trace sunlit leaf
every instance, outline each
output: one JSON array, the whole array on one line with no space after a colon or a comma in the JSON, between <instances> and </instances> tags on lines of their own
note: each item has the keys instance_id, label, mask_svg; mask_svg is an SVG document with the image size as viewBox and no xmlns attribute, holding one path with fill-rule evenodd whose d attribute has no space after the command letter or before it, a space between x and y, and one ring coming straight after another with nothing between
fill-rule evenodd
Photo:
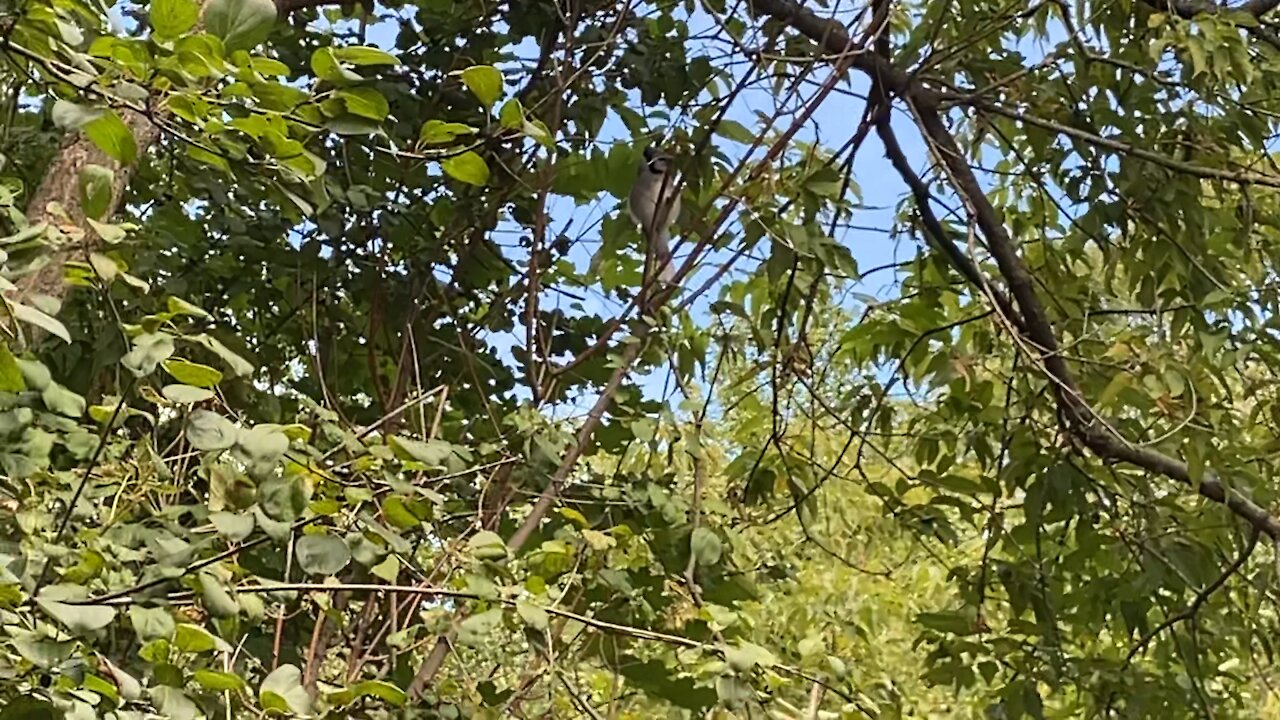
<instances>
[{"instance_id":1,"label":"sunlit leaf","mask_svg":"<svg viewBox=\"0 0 1280 720\"><path fill-rule=\"evenodd\" d=\"M131 130L114 110L103 110L101 115L81 126L82 132L100 149L109 156L123 165L130 165L136 160L138 151L136 142Z\"/></svg>"},{"instance_id":2,"label":"sunlit leaf","mask_svg":"<svg viewBox=\"0 0 1280 720\"><path fill-rule=\"evenodd\" d=\"M501 96L503 92L503 80L501 72L495 67L488 65L476 65L462 71L461 76L464 83L468 88L486 108L490 108Z\"/></svg>"},{"instance_id":3,"label":"sunlit leaf","mask_svg":"<svg viewBox=\"0 0 1280 720\"><path fill-rule=\"evenodd\" d=\"M199 7L195 0L153 0L149 6L151 22L157 36L163 38L176 38L191 29L196 24L199 14Z\"/></svg>"},{"instance_id":4,"label":"sunlit leaf","mask_svg":"<svg viewBox=\"0 0 1280 720\"><path fill-rule=\"evenodd\" d=\"M250 49L264 42L270 33L278 14L275 3L270 0L210 0L205 7L204 17L206 26L210 32L222 39L227 50Z\"/></svg>"},{"instance_id":5,"label":"sunlit leaf","mask_svg":"<svg viewBox=\"0 0 1280 720\"><path fill-rule=\"evenodd\" d=\"M207 451L225 449L229 448L235 443L238 433L236 426L224 417L208 410L198 409L191 413L187 420L185 432L187 439L195 449Z\"/></svg>"},{"instance_id":6,"label":"sunlit leaf","mask_svg":"<svg viewBox=\"0 0 1280 720\"><path fill-rule=\"evenodd\" d=\"M441 161L441 166L445 173L457 180L476 186L483 186L488 182L490 171L484 159L475 152L469 151L447 158Z\"/></svg>"},{"instance_id":7,"label":"sunlit leaf","mask_svg":"<svg viewBox=\"0 0 1280 720\"><path fill-rule=\"evenodd\" d=\"M295 550L299 565L305 572L317 575L334 575L351 561L351 553L342 539L328 534L307 534L298 540Z\"/></svg>"},{"instance_id":8,"label":"sunlit leaf","mask_svg":"<svg viewBox=\"0 0 1280 720\"><path fill-rule=\"evenodd\" d=\"M16 302L7 302L10 311L16 319L43 329L69 343L71 342L70 333L62 322L42 311L33 307Z\"/></svg>"},{"instance_id":9,"label":"sunlit leaf","mask_svg":"<svg viewBox=\"0 0 1280 720\"><path fill-rule=\"evenodd\" d=\"M259 689L259 697L264 707L284 712L304 715L310 712L312 700L310 695L303 686L301 672L295 665L283 664L265 677Z\"/></svg>"}]
</instances>

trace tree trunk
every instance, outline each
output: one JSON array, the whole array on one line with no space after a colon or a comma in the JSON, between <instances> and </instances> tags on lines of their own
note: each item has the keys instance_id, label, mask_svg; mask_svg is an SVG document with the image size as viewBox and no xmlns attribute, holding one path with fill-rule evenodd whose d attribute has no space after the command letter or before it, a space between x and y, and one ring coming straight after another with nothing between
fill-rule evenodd
<instances>
[{"instance_id":1,"label":"tree trunk","mask_svg":"<svg viewBox=\"0 0 1280 720\"><path fill-rule=\"evenodd\" d=\"M33 296L44 295L61 300L68 287L63 280L63 266L68 259L96 249L101 240L88 224L81 206L79 187L80 172L86 165L95 164L111 169L114 175L108 218L116 214L134 170L134 166L122 166L108 156L83 134L77 132L64 138L63 145L28 204L27 215L32 225L56 219L49 209L51 203L60 204L76 227L83 231L83 243L78 245L70 243L54 248L48 263L17 281L18 291L14 299L27 305ZM132 110L124 110L121 114L126 125L133 133L140 157L159 137L159 128L145 116Z\"/></svg>"},{"instance_id":2,"label":"tree trunk","mask_svg":"<svg viewBox=\"0 0 1280 720\"><path fill-rule=\"evenodd\" d=\"M84 230L84 242L78 246L65 246L54 249L47 264L19 280L17 293L13 299L26 305L33 296L46 295L61 301L68 287L63 280L63 266L68 259L97 249L101 241L85 220L79 193L79 177L81 169L91 163L112 169L114 173L111 201L104 216L109 219L116 215L134 170L132 166L122 167L104 153L90 140L81 133L74 133L65 138L61 149L28 204L27 215L30 222L36 224L52 219L47 206L52 202L60 203L76 227ZM145 115L126 109L121 112L121 118L134 135L139 162L160 137L160 127ZM276 0L278 15L284 17L293 11L328 4L334 0ZM202 19L193 32L203 30Z\"/></svg>"}]
</instances>

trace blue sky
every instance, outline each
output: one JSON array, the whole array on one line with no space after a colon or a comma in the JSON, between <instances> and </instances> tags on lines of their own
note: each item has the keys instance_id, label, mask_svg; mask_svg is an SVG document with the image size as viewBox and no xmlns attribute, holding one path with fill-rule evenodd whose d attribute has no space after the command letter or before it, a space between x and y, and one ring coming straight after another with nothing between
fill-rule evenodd
<instances>
[{"instance_id":1,"label":"blue sky","mask_svg":"<svg viewBox=\"0 0 1280 720\"><path fill-rule=\"evenodd\" d=\"M906 192L902 182L885 157L878 139L873 132L858 153L854 168L863 206L850 221L855 227L837 230L836 240L849 249L862 271L909 258L917 252L917 239L906 235L895 241L886 231L893 226L896 206ZM837 86L797 135L796 140L821 143L828 148L838 147L852 134L863 113L869 82L861 73L852 73ZM550 228L566 228L569 237L582 237L568 257L584 271L599 244L599 223L603 217L627 212L617 199L606 194L588 204L578 205L566 198L554 199L549 209ZM756 111L770 113L776 98L768 88L755 86L742 94L726 116L754 130L758 125ZM899 111L892 119L905 153L916 168L923 173L927 164L927 152L914 125ZM882 299L896 294L893 273L881 272L846 289ZM598 141L601 146L620 142L640 146L616 115L606 121ZM612 317L622 310L623 305L598 293L589 294L583 302L585 311ZM367 34L368 43L393 51L396 28L391 22L371 26ZM647 392L656 395L669 392L666 372L658 372L640 381ZM525 259L514 241L521 229L511 222L499 235L515 260ZM693 318L700 324L709 324L708 305L718 297L714 289L692 307ZM812 82L803 88L802 96L811 96L832 71L828 65L818 65L811 74ZM509 337L491 336L486 340L504 352L523 341L522 329ZM709 16L698 13L690 19L690 35L697 36L714 27ZM514 49L517 56L531 64L537 53L536 43L529 41ZM715 141L731 158L740 155L743 147L717 137ZM687 287L699 285L718 259L715 255ZM589 396L567 404L563 411L571 415L581 411ZM723 55L724 46L690 46L690 56L704 50ZM546 293L543 307L565 301L560 294ZM112 15L120 28L134 24L120 18L117 6ZM784 117L774 127L783 130L791 121ZM1042 55L1043 51L1029 48L1028 56ZM739 266L748 271L752 262L744 260ZM514 63L508 68L519 73L520 64ZM676 122L680 122L679 112L671 113ZM412 5L403 12L414 12ZM759 250L767 251L767 242Z\"/></svg>"},{"instance_id":2,"label":"blue sky","mask_svg":"<svg viewBox=\"0 0 1280 720\"><path fill-rule=\"evenodd\" d=\"M913 238L891 239L888 234L904 190L898 176L883 155L883 148L873 132L859 152L854 169L863 207L848 222L857 227L837 230L836 240L848 247L862 270L913 257L917 249ZM862 117L869 81L859 73L848 74L797 134L795 141L820 142L830 150L845 143ZM599 244L600 222L606 217L626 214L625 204L607 193L583 205L563 196L549 199L549 228L564 229L569 237L578 238L567 258L586 271ZM769 88L754 85L741 94L725 116L753 130L758 126L757 112L771 114L777 100ZM926 152L915 126L899 112L893 120L905 153L919 170L925 170ZM615 114L605 121L596 143L604 150L616 142L639 148L643 141L635 138ZM866 295L883 298L894 295L893 274L882 272L847 289ZM584 311L614 318L626 305L597 291L590 291L581 302ZM538 53L538 46L531 39L512 49L521 62L503 66L513 84L523 82L522 69L531 66ZM671 396L673 384L664 368L637 379L641 387L652 397ZM383 22L367 29L367 42L393 52L397 27ZM523 229L510 221L496 233L514 262L527 259L515 242ZM485 339L503 355L524 342L522 328L508 335L492 334ZM583 413L595 399L589 392L551 411L559 417ZM689 309L696 323L710 324L708 308L719 295L713 288ZM829 66L818 65L800 92L801 97L812 96L831 71ZM698 287L728 253L712 254L686 287ZM691 37L715 29L710 17L698 12L689 21ZM631 109L647 113L653 121L650 130L660 130L670 123L661 119L667 108L642 108L637 100ZM722 152L739 159L745 147L716 136L713 141ZM723 54L723 46L692 43L688 54ZM560 294L548 291L543 298L544 308L572 301ZM775 132L785 129L791 120L784 116L774 126ZM742 271L750 271L754 263L745 258L736 266ZM669 111L672 123L683 123L680 111ZM518 395L528 397L527 389L519 388ZM763 156L764 148L759 148L753 157ZM692 244L691 240L681 248L686 253ZM769 250L764 242L757 252ZM735 232L732 219L727 232ZM349 21L341 21L343 26L355 26ZM413 13L412 5L403 12Z\"/></svg>"},{"instance_id":3,"label":"blue sky","mask_svg":"<svg viewBox=\"0 0 1280 720\"><path fill-rule=\"evenodd\" d=\"M849 248L862 270L877 267L913 256L916 250L912 240L892 241L886 232L893 224L896 206L904 189L873 134L863 146L855 162L855 177L864 207L850 222L864 229L838 229L836 239ZM840 145L852 134L861 117L869 82L861 74L851 73L848 82L842 81L795 137L801 141L820 141L830 149ZM581 206L564 197L549 204L550 227L568 227L569 237L583 235L584 241L576 244L568 257L581 269L587 269L593 252L598 248L599 224L603 217L627 212L618 198L607 195ZM741 95L726 116L752 129L758 126L756 112L771 113L776 97L766 88L754 86ZM907 156L923 171L927 154L914 126L903 116L893 118ZM640 146L618 117L609 117L602 129L599 144L624 143ZM887 297L894 293L891 273L879 273L851 289L877 297ZM641 386L652 396L670 395L672 390L667 371L661 368L640 379ZM625 307L619 302L594 293L582 303L586 311L613 317ZM718 297L713 289L691 308L695 322L709 324L708 305ZM726 254L713 255L686 288L699 286ZM565 405L558 414L575 414L584 411L593 399L588 395ZM812 95L831 70L820 65L812 75L814 83L801 90L804 96ZM690 23L690 35L696 35L712 26L707 16L695 16ZM717 137L718 147L732 157L740 157L743 147ZM522 338L490 337L490 342L500 348L524 342ZM530 41L516 51L521 58L536 57L537 47ZM785 129L790 121L784 118L775 125L775 130ZM547 294L543 303L554 303L559 295ZM652 111L664 108L640 108L638 101L631 109ZM739 267L750 271L752 263L744 260ZM653 128L660 129L665 123L658 119ZM672 112L673 120L680 122L679 112ZM373 32L370 41L382 41ZM763 148L755 154L756 159L763 154Z\"/></svg>"}]
</instances>

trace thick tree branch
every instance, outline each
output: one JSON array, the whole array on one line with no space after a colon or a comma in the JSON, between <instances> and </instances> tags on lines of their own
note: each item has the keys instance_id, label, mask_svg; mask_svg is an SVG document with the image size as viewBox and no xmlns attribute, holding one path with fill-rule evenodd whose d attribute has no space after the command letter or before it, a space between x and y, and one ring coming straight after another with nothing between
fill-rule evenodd
<instances>
[{"instance_id":1,"label":"thick tree branch","mask_svg":"<svg viewBox=\"0 0 1280 720\"><path fill-rule=\"evenodd\" d=\"M1259 17L1270 12L1280 5L1280 0L1251 0L1237 7L1233 8L1226 3L1220 4L1207 0L1145 0L1146 4L1155 9L1166 12L1171 12L1185 19L1189 19L1202 14L1215 14L1232 10L1246 13L1255 17Z\"/></svg>"},{"instance_id":2,"label":"thick tree branch","mask_svg":"<svg viewBox=\"0 0 1280 720\"><path fill-rule=\"evenodd\" d=\"M113 215L121 202L134 169L132 165L121 165L108 156L83 134L77 133L64 138L63 145L28 203L27 218L33 224L58 221L49 208L59 205L84 236L83 244L69 244L54 248L48 263L17 280L19 302L40 294L60 298L65 290L63 279L63 264L73 256L96 247L100 241L95 232L87 223L80 201L79 178L82 170L91 164L109 168L114 173L108 217ZM143 114L132 110L122 110L121 117L134 136L140 155L159 138L160 128Z\"/></svg>"},{"instance_id":3,"label":"thick tree branch","mask_svg":"<svg viewBox=\"0 0 1280 720\"><path fill-rule=\"evenodd\" d=\"M110 158L82 133L67 134L59 152L47 170L28 204L27 217L33 225L53 219L48 209L51 203L59 204L83 235L83 242L54 248L46 264L18 279L16 298L19 302L28 302L32 296L45 295L61 300L68 287L63 280L63 267L67 260L97 248L101 241L85 219L80 200L79 179L81 170L88 165L99 165L112 170L114 174L111 197L105 216L108 220L117 213L133 173L135 165L121 165ZM139 161L160 137L159 117L150 117L142 112L126 109L121 112L122 119L133 134ZM278 14L282 17L299 10L333 4L337 0L276 0ZM42 336L39 332L33 332L33 340Z\"/></svg>"},{"instance_id":4,"label":"thick tree branch","mask_svg":"<svg viewBox=\"0 0 1280 720\"><path fill-rule=\"evenodd\" d=\"M1157 451L1129 443L1098 417L1087 403L1062 355L1053 325L1036 291L1032 275L1004 226L1002 217L986 196L972 170L938 112L938 96L892 65L884 56L860 53L852 64L881 84L883 95L905 98L939 161L944 165L959 195L965 200L1023 320L1017 332L1032 344L1036 359L1048 376L1071 434L1103 460L1126 462L1195 487L1202 496L1226 505L1230 510L1273 539L1280 539L1280 520L1238 492L1227 489L1214 473L1207 471L1198 479L1185 462ZM835 21L821 19L792 0L753 0L753 6L820 43L827 53L841 53L854 42L844 27ZM966 275L966 267L956 268Z\"/></svg>"}]
</instances>

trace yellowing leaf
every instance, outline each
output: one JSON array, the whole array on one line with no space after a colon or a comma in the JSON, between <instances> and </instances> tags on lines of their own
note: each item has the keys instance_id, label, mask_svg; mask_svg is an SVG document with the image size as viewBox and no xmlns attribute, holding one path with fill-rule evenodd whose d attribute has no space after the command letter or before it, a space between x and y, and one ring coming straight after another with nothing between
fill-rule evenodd
<instances>
[{"instance_id":1,"label":"yellowing leaf","mask_svg":"<svg viewBox=\"0 0 1280 720\"><path fill-rule=\"evenodd\" d=\"M477 65L462 71L461 76L464 83L486 108L490 108L503 93L503 79L500 71L495 67L488 65Z\"/></svg>"},{"instance_id":2,"label":"yellowing leaf","mask_svg":"<svg viewBox=\"0 0 1280 720\"><path fill-rule=\"evenodd\" d=\"M166 372L181 383L196 387L210 388L216 386L223 377L221 372L211 367L177 358L170 358L163 361L162 365Z\"/></svg>"},{"instance_id":3,"label":"yellowing leaf","mask_svg":"<svg viewBox=\"0 0 1280 720\"><path fill-rule=\"evenodd\" d=\"M451 177L460 181L477 186L484 186L489 178L490 172L483 158L475 152L468 151L459 155L447 158L441 162L442 169Z\"/></svg>"}]
</instances>

